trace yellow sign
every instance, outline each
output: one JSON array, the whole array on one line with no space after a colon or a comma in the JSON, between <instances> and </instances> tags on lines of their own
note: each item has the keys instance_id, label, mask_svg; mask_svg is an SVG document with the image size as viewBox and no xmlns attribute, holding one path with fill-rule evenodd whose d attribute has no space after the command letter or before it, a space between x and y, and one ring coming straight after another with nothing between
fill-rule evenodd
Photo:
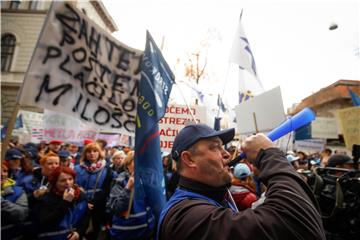
<instances>
[{"instance_id":1,"label":"yellow sign","mask_svg":"<svg viewBox=\"0 0 360 240\"><path fill-rule=\"evenodd\" d=\"M345 142L347 148L351 150L354 143L355 144L360 144L360 107L358 106L359 107L354 107L343 109L338 111L340 123L342 130Z\"/></svg>"}]
</instances>

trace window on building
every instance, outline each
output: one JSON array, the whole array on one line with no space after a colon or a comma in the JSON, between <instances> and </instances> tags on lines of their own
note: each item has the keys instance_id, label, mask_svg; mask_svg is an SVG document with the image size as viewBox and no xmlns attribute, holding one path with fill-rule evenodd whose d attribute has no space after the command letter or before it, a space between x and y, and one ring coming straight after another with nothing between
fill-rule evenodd
<instances>
[{"instance_id":1,"label":"window on building","mask_svg":"<svg viewBox=\"0 0 360 240\"><path fill-rule=\"evenodd\" d=\"M15 1L11 1L10 4L10 9L19 9L19 7L21 3L21 1L19 0Z\"/></svg>"},{"instance_id":2,"label":"window on building","mask_svg":"<svg viewBox=\"0 0 360 240\"><path fill-rule=\"evenodd\" d=\"M1 38L1 71L10 71L11 65L15 50L16 43L16 39L14 35L12 34L4 34Z\"/></svg>"},{"instance_id":3,"label":"window on building","mask_svg":"<svg viewBox=\"0 0 360 240\"><path fill-rule=\"evenodd\" d=\"M39 6L39 1L30 1L29 5L29 9L32 10L38 10Z\"/></svg>"}]
</instances>

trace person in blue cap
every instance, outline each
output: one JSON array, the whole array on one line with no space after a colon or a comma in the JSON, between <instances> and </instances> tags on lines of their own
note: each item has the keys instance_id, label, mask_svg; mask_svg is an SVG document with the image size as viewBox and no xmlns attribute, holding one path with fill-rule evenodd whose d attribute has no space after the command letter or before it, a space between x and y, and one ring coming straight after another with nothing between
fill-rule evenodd
<instances>
[{"instance_id":1,"label":"person in blue cap","mask_svg":"<svg viewBox=\"0 0 360 240\"><path fill-rule=\"evenodd\" d=\"M16 181L22 178L24 174L23 173L21 166L21 161L24 157L23 153L18 149L16 148L11 148L6 151L5 157L5 161L7 161L9 166L9 177L14 180Z\"/></svg>"},{"instance_id":2,"label":"person in blue cap","mask_svg":"<svg viewBox=\"0 0 360 240\"><path fill-rule=\"evenodd\" d=\"M238 163L234 168L232 183L232 186L230 187L230 191L233 197L235 202L238 209L239 210L243 210L247 208L251 208L253 201L254 203L257 199L255 189L249 184L253 181L251 177L252 173L249 167L246 163Z\"/></svg>"},{"instance_id":3,"label":"person in blue cap","mask_svg":"<svg viewBox=\"0 0 360 240\"><path fill-rule=\"evenodd\" d=\"M281 151L275 147L271 140L263 134L257 134L249 137L243 141L241 148L246 155L248 160L259 170L259 178L267 187L267 197L264 203L253 210L247 209L238 213L229 198L227 189L230 185L231 181L228 164L230 160L230 156L223 146L234 138L234 129L217 131L203 124L192 124L183 128L175 138L172 150L172 158L177 161L178 170L180 177L179 186L167 203L162 212L158 222L157 239L170 239L174 240L183 239L305 239L326 239L317 204L311 190L290 165Z\"/></svg>"},{"instance_id":4,"label":"person in blue cap","mask_svg":"<svg viewBox=\"0 0 360 240\"><path fill-rule=\"evenodd\" d=\"M72 159L69 151L65 150L60 150L58 153L58 155L60 159L60 166L61 166L70 167L68 168L74 169L74 164L72 163Z\"/></svg>"}]
</instances>

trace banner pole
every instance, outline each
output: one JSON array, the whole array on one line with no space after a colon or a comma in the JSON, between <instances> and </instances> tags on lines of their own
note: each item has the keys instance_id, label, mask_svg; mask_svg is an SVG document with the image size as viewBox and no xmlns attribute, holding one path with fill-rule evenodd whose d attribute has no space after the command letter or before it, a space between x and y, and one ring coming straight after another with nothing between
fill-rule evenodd
<instances>
[{"instance_id":1,"label":"banner pole","mask_svg":"<svg viewBox=\"0 0 360 240\"><path fill-rule=\"evenodd\" d=\"M1 160L4 160L6 151L10 140L11 136L16 120L18 112L20 108L20 104L18 103L16 103L14 110L7 125L6 135L5 136L4 141L2 141L1 152Z\"/></svg>"},{"instance_id":2,"label":"banner pole","mask_svg":"<svg viewBox=\"0 0 360 240\"><path fill-rule=\"evenodd\" d=\"M175 84L178 88L181 95L190 113L193 119L193 120L196 124L198 123L193 113L192 112L190 107L183 94L179 85L175 82Z\"/></svg>"},{"instance_id":3,"label":"banner pole","mask_svg":"<svg viewBox=\"0 0 360 240\"><path fill-rule=\"evenodd\" d=\"M256 133L259 133L257 122L256 115L254 111L253 114L253 119Z\"/></svg>"},{"instance_id":4,"label":"banner pole","mask_svg":"<svg viewBox=\"0 0 360 240\"><path fill-rule=\"evenodd\" d=\"M130 215L133 203L134 195L134 188L135 190L134 186L131 191L129 201L128 208L126 216L126 219L128 219Z\"/></svg>"}]
</instances>

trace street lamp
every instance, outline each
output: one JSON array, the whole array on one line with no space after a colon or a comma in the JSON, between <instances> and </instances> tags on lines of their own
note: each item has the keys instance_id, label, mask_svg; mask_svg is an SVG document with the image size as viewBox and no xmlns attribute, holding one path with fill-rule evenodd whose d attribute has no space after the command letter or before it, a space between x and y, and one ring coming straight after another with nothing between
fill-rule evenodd
<instances>
[{"instance_id":1,"label":"street lamp","mask_svg":"<svg viewBox=\"0 0 360 240\"><path fill-rule=\"evenodd\" d=\"M338 28L338 25L335 23L331 23L329 27L329 30L334 30Z\"/></svg>"}]
</instances>

